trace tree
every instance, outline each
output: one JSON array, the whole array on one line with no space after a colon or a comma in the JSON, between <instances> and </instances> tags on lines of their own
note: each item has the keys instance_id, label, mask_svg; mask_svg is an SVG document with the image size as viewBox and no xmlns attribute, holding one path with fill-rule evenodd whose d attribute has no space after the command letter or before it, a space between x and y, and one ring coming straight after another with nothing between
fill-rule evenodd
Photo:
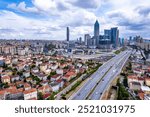
<instances>
[{"instance_id":1,"label":"tree","mask_svg":"<svg viewBox=\"0 0 150 117\"><path fill-rule=\"evenodd\" d=\"M52 72L51 71L50 76L56 75L56 71Z\"/></svg>"},{"instance_id":2,"label":"tree","mask_svg":"<svg viewBox=\"0 0 150 117\"><path fill-rule=\"evenodd\" d=\"M5 69L7 69L8 65L4 63L2 67Z\"/></svg>"},{"instance_id":3,"label":"tree","mask_svg":"<svg viewBox=\"0 0 150 117\"><path fill-rule=\"evenodd\" d=\"M40 91L38 94L38 100L43 100L44 98L43 99L43 95Z\"/></svg>"},{"instance_id":4,"label":"tree","mask_svg":"<svg viewBox=\"0 0 150 117\"><path fill-rule=\"evenodd\" d=\"M7 88L9 87L8 83L2 83L2 87Z\"/></svg>"},{"instance_id":5,"label":"tree","mask_svg":"<svg viewBox=\"0 0 150 117\"><path fill-rule=\"evenodd\" d=\"M42 81L36 76L32 76L33 80L37 82L35 83L38 84Z\"/></svg>"},{"instance_id":6,"label":"tree","mask_svg":"<svg viewBox=\"0 0 150 117\"><path fill-rule=\"evenodd\" d=\"M23 74L23 72L21 71L16 73L18 74L16 75L22 76Z\"/></svg>"},{"instance_id":7,"label":"tree","mask_svg":"<svg viewBox=\"0 0 150 117\"><path fill-rule=\"evenodd\" d=\"M51 75L50 74L47 78L49 81L51 79Z\"/></svg>"},{"instance_id":8,"label":"tree","mask_svg":"<svg viewBox=\"0 0 150 117\"><path fill-rule=\"evenodd\" d=\"M36 67L34 63L32 66L31 64L31 68L32 68Z\"/></svg>"},{"instance_id":9,"label":"tree","mask_svg":"<svg viewBox=\"0 0 150 117\"><path fill-rule=\"evenodd\" d=\"M128 80L126 76L125 77L123 81L124 86L127 87L128 87Z\"/></svg>"},{"instance_id":10,"label":"tree","mask_svg":"<svg viewBox=\"0 0 150 117\"><path fill-rule=\"evenodd\" d=\"M129 94L126 90L124 86L121 84L119 83L121 82L117 82L118 90L118 98L116 99L121 100L128 100L129 96Z\"/></svg>"}]
</instances>

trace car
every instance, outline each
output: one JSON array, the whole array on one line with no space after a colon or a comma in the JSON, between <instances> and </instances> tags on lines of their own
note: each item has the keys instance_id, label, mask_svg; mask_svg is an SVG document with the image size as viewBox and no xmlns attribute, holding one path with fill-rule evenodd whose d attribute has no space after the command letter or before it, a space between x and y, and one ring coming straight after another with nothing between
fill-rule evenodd
<instances>
[{"instance_id":1,"label":"car","mask_svg":"<svg viewBox=\"0 0 150 117\"><path fill-rule=\"evenodd\" d=\"M80 96L80 93L76 94L79 96Z\"/></svg>"},{"instance_id":2,"label":"car","mask_svg":"<svg viewBox=\"0 0 150 117\"><path fill-rule=\"evenodd\" d=\"M97 95L98 93L99 92L94 93Z\"/></svg>"},{"instance_id":3,"label":"car","mask_svg":"<svg viewBox=\"0 0 150 117\"><path fill-rule=\"evenodd\" d=\"M104 81L104 79L101 80Z\"/></svg>"}]
</instances>

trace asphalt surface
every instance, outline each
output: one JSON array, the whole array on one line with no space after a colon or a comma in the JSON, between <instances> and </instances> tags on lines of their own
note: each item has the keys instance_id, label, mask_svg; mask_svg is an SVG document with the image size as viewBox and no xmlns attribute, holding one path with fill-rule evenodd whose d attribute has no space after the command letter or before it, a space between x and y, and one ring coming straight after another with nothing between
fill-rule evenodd
<instances>
[{"instance_id":1,"label":"asphalt surface","mask_svg":"<svg viewBox=\"0 0 150 117\"><path fill-rule=\"evenodd\" d=\"M105 84L108 84L110 80L110 79L107 79L108 78L107 77L111 77L112 73L110 71L116 64L116 62L117 64L119 60L123 60L121 59L125 57L123 56L126 56L127 51L125 51L121 53L110 60L104 64L93 74L91 76L87 82L75 93L68 99L73 100L84 100L88 99L88 97L93 89L95 91L92 91L98 95L99 92L102 96L101 92L102 94L104 89L107 85ZM94 94L95 95L94 93L92 97L92 94L91 97L90 95L91 99L95 99L100 98L100 96L96 96L96 98L93 98ZM106 79L108 80L105 80L103 82L103 77L104 77L107 76ZM100 87L100 89L100 91L97 91L99 88L96 87ZM99 86L103 85L102 86L102 87ZM108 72L110 73L107 73ZM110 75L107 75L108 74ZM96 88L96 91L95 90Z\"/></svg>"},{"instance_id":2,"label":"asphalt surface","mask_svg":"<svg viewBox=\"0 0 150 117\"><path fill-rule=\"evenodd\" d=\"M99 83L91 94L88 98L90 100L97 100L101 99L105 91L106 90L107 90L111 83L116 77L118 75L119 75L124 65L128 59L131 53L132 52L127 52L121 59L117 61L109 71L103 78L103 80Z\"/></svg>"}]
</instances>

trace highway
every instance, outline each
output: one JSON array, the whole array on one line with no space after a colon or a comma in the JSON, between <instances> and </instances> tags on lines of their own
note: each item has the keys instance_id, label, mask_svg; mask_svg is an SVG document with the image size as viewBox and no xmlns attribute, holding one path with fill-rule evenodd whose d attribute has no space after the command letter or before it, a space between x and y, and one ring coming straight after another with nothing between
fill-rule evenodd
<instances>
[{"instance_id":1,"label":"highway","mask_svg":"<svg viewBox=\"0 0 150 117\"><path fill-rule=\"evenodd\" d=\"M118 61L119 60L120 60L125 56L127 51L125 51L121 53L110 60L104 64L93 74L91 76L87 82L76 92L68 99L73 100L86 100L90 94L93 89L94 91L95 87L99 86L99 85L101 82L102 78L106 75L109 70L110 72L110 68L111 70L112 68Z\"/></svg>"},{"instance_id":2,"label":"highway","mask_svg":"<svg viewBox=\"0 0 150 117\"><path fill-rule=\"evenodd\" d=\"M98 100L102 98L104 93L108 88L113 80L118 76L116 75L119 75L124 65L128 59L131 53L132 52L127 51L129 52L125 53L121 59L117 61L109 71L103 78L99 84L97 85L95 89L88 98L90 100Z\"/></svg>"}]
</instances>

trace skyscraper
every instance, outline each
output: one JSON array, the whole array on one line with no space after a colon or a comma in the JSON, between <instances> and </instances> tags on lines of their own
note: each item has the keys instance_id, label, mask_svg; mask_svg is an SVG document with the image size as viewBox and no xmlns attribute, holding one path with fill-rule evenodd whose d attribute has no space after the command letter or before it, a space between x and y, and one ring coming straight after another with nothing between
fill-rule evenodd
<instances>
[{"instance_id":1,"label":"skyscraper","mask_svg":"<svg viewBox=\"0 0 150 117\"><path fill-rule=\"evenodd\" d=\"M66 36L67 37L67 41L69 41L69 27L67 27Z\"/></svg>"},{"instance_id":2,"label":"skyscraper","mask_svg":"<svg viewBox=\"0 0 150 117\"><path fill-rule=\"evenodd\" d=\"M106 29L105 28L104 33L105 38L110 39L111 39L111 30Z\"/></svg>"},{"instance_id":3,"label":"skyscraper","mask_svg":"<svg viewBox=\"0 0 150 117\"><path fill-rule=\"evenodd\" d=\"M84 42L87 47L88 44L88 39L91 39L91 36L89 34L85 34L84 38Z\"/></svg>"},{"instance_id":4,"label":"skyscraper","mask_svg":"<svg viewBox=\"0 0 150 117\"><path fill-rule=\"evenodd\" d=\"M82 44L82 37L79 37L79 43Z\"/></svg>"},{"instance_id":5,"label":"skyscraper","mask_svg":"<svg viewBox=\"0 0 150 117\"><path fill-rule=\"evenodd\" d=\"M99 36L99 23L97 19L94 25L94 36L97 37Z\"/></svg>"},{"instance_id":6,"label":"skyscraper","mask_svg":"<svg viewBox=\"0 0 150 117\"><path fill-rule=\"evenodd\" d=\"M94 42L93 46L95 46L95 49L99 44L99 23L97 19L94 25L94 38L93 42L94 40L93 44Z\"/></svg>"},{"instance_id":7,"label":"skyscraper","mask_svg":"<svg viewBox=\"0 0 150 117\"><path fill-rule=\"evenodd\" d=\"M119 43L119 32L118 27L114 27L116 28L111 28L111 41L114 47L117 48Z\"/></svg>"}]
</instances>

